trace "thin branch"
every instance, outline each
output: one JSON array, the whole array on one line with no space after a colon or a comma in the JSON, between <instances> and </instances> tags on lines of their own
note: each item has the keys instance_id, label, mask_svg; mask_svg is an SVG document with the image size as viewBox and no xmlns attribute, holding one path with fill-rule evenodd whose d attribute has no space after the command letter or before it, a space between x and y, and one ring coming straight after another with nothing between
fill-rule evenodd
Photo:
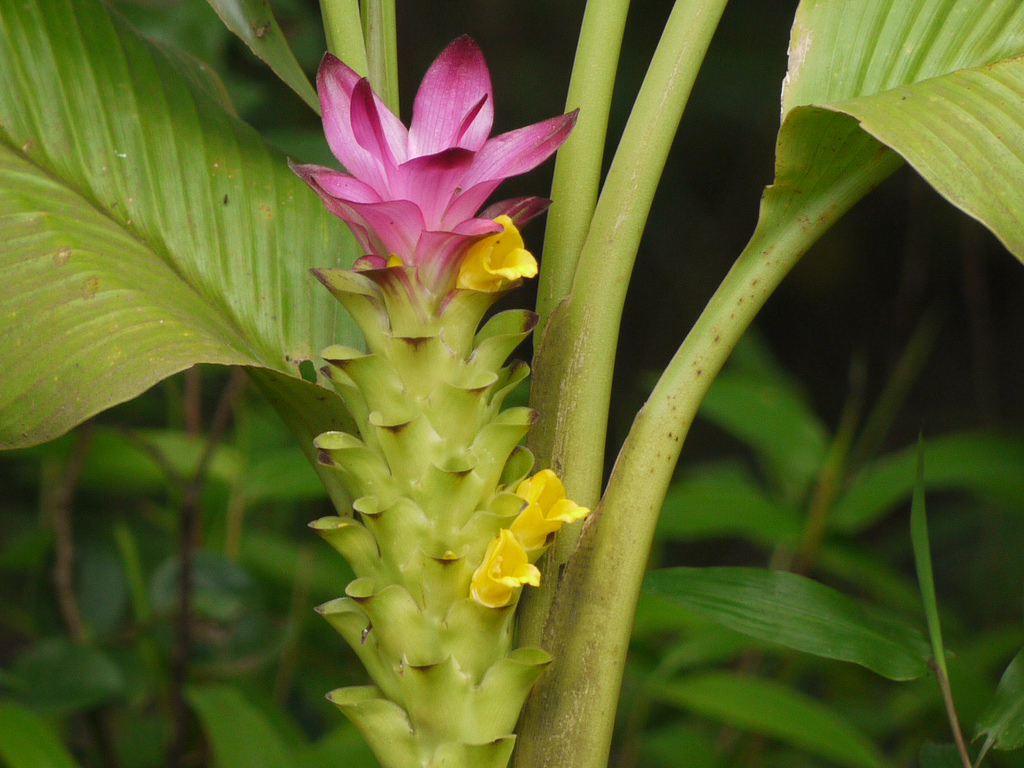
<instances>
[{"instance_id":1,"label":"thin branch","mask_svg":"<svg viewBox=\"0 0 1024 768\"><path fill-rule=\"evenodd\" d=\"M184 489L181 505L179 531L179 609L176 624L176 637L172 661L172 683L170 692L173 734L168 753L167 765L171 768L178 768L182 763L188 736L189 714L184 692L188 679L192 637L191 607L193 586L192 569L195 549L198 545L201 526L201 493L213 458L226 433L234 404L247 381L242 368L233 368L227 385L222 393L212 420L203 453L194 473Z\"/></svg>"},{"instance_id":2,"label":"thin branch","mask_svg":"<svg viewBox=\"0 0 1024 768\"><path fill-rule=\"evenodd\" d=\"M283 647L274 686L274 699L280 703L285 703L297 668L303 626L309 612L309 595L313 561L312 550L306 546L300 553L296 564L288 623Z\"/></svg>"},{"instance_id":3,"label":"thin branch","mask_svg":"<svg viewBox=\"0 0 1024 768\"><path fill-rule=\"evenodd\" d=\"M935 674L939 684L947 716L958 752L962 762L963 768L973 768L972 764L962 732L952 695L950 684L943 665L937 663L933 660L928 663Z\"/></svg>"},{"instance_id":4,"label":"thin branch","mask_svg":"<svg viewBox=\"0 0 1024 768\"><path fill-rule=\"evenodd\" d=\"M185 428L187 433L194 436L202 434L201 373L198 365L194 365L184 372L184 382L183 405Z\"/></svg>"},{"instance_id":5,"label":"thin branch","mask_svg":"<svg viewBox=\"0 0 1024 768\"><path fill-rule=\"evenodd\" d=\"M69 634L74 641L80 643L88 638L78 605L74 587L74 549L72 515L72 501L84 466L92 431L92 422L86 422L76 431L70 454L65 464L59 481L44 503L55 535L55 559L52 577L61 616Z\"/></svg>"}]
</instances>

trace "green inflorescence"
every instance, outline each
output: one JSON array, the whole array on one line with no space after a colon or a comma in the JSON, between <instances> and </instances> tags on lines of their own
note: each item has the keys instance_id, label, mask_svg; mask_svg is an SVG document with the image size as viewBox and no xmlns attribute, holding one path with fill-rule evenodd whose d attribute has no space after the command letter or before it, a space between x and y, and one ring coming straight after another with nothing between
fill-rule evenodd
<instances>
[{"instance_id":1,"label":"green inflorescence","mask_svg":"<svg viewBox=\"0 0 1024 768\"><path fill-rule=\"evenodd\" d=\"M328 431L315 439L321 462L337 470L354 499L351 510L313 522L311 526L348 560L357 576L342 596L317 609L349 643L368 671L373 685L338 689L327 696L358 726L385 768L505 768L514 744L513 728L530 688L551 659L539 648L512 649L517 589L508 605L492 608L471 597L471 582L491 542L514 522L526 503L514 490L532 469L533 455L519 444L538 416L529 408L501 408L505 396L530 373L525 362L504 363L518 344L535 328L536 315L520 309L499 313L479 327L485 312L501 294L456 289L439 301L424 290L413 268L400 266L363 272L325 269L316 273L362 327L368 351L336 346L324 350L325 373L355 418L359 435Z\"/></svg>"}]
</instances>

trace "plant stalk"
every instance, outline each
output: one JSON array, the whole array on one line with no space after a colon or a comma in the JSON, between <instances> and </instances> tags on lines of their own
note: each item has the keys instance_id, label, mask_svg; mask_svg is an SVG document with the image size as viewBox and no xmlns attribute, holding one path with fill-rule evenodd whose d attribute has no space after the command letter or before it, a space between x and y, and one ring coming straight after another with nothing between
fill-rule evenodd
<instances>
[{"instance_id":1,"label":"plant stalk","mask_svg":"<svg viewBox=\"0 0 1024 768\"><path fill-rule=\"evenodd\" d=\"M362 21L369 80L372 88L395 115L399 115L399 104L395 0L365 0L362 6Z\"/></svg>"},{"instance_id":2,"label":"plant stalk","mask_svg":"<svg viewBox=\"0 0 1024 768\"><path fill-rule=\"evenodd\" d=\"M552 314L537 354L531 404L543 417L533 431L530 444L541 466L550 466L563 480L570 498L591 509L599 500L603 477L608 414L615 357L622 310L639 243L658 183L689 95L727 0L677 0L637 97L604 186L578 264L571 294ZM541 586L519 611L521 645L536 644L553 598L560 568L574 550L581 527L577 525L564 528L542 564Z\"/></svg>"},{"instance_id":3,"label":"plant stalk","mask_svg":"<svg viewBox=\"0 0 1024 768\"><path fill-rule=\"evenodd\" d=\"M328 50L362 76L368 76L368 68L366 48L363 37L358 0L321 0L321 10L327 42Z\"/></svg>"},{"instance_id":4,"label":"plant stalk","mask_svg":"<svg viewBox=\"0 0 1024 768\"><path fill-rule=\"evenodd\" d=\"M874 158L834 184L831 193L794 201L783 217L771 215L772 207L764 203L758 228L682 344L632 426L613 469L604 497L586 523L578 547L564 567L541 644L557 652L551 668L534 690L520 723L516 768L604 768L608 758L617 703L634 614L658 516L685 437L708 387L766 300L810 246L861 197L899 167L900 159L891 153L875 151L869 143L866 149ZM790 193L778 182L766 191L766 198Z\"/></svg>"},{"instance_id":5,"label":"plant stalk","mask_svg":"<svg viewBox=\"0 0 1024 768\"><path fill-rule=\"evenodd\" d=\"M610 108L628 8L630 0L589 0L585 9L566 102L566 112L579 109L579 116L572 133L557 153L551 195L553 203L548 213L543 251L544 258L538 286L537 310L539 318L536 334L539 339L554 307L569 294L580 253L583 247L597 202Z\"/></svg>"}]
</instances>

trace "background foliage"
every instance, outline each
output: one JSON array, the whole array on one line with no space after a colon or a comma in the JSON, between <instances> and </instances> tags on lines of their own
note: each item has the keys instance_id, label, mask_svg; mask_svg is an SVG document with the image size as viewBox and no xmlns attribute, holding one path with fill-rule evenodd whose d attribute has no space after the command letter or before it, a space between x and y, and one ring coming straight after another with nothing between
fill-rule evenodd
<instances>
[{"instance_id":1,"label":"background foliage","mask_svg":"<svg viewBox=\"0 0 1024 768\"><path fill-rule=\"evenodd\" d=\"M52 444L0 455L0 761L14 768L48 764L142 768L179 762L215 766L375 765L359 738L323 699L325 690L363 681L354 658L312 607L339 594L349 578L343 562L304 527L330 509L325 492L284 426L257 394L219 367L177 375ZM712 391L687 446L661 522L655 566L789 565L924 630L911 553L908 516L917 432L923 430L934 564L954 696L967 729L984 718L1001 673L1024 642L1024 439L1024 322L1022 269L983 228L955 212L906 168L861 203L820 242L782 286ZM651 581L638 614L613 758L617 766L941 765L950 737L934 677L896 684L858 666L786 649L769 628L753 641L714 621L715 603L675 598ZM614 451L651 384L754 227L761 190L770 179L788 31L796 4L732 1L691 100L645 235L623 323L609 449ZM412 3L399 14L403 112L426 65L453 36L468 32L485 49L495 80L498 131L538 120L561 111L582 2L486 2ZM201 0L166 3L121 0L116 7L141 31L187 51L218 70L235 108L264 138L298 161L328 162L317 115L258 62ZM630 20L611 131L620 129L670 3L640 3ZM316 4L290 0L273 6L303 68L312 73L324 48ZM174 607L181 517L194 514L194 615L188 629L187 679L182 677L182 628ZM547 170L508 184L507 196L545 189ZM1019 752L991 752L991 765L1024 766Z\"/></svg>"}]
</instances>

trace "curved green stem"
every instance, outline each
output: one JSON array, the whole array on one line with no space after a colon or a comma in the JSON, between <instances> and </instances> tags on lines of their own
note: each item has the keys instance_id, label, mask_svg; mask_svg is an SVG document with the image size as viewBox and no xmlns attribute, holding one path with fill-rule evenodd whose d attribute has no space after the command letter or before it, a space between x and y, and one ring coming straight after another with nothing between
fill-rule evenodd
<instances>
[{"instance_id":1,"label":"curved green stem","mask_svg":"<svg viewBox=\"0 0 1024 768\"><path fill-rule=\"evenodd\" d=\"M362 76L366 76L368 71L366 50L362 32L358 0L321 0L321 9L328 49L333 54Z\"/></svg>"},{"instance_id":2,"label":"curved green stem","mask_svg":"<svg viewBox=\"0 0 1024 768\"><path fill-rule=\"evenodd\" d=\"M727 0L676 0L632 110L595 211L579 261L571 295L552 314L537 354L531 404L543 417L532 433L530 445L541 465L548 465L564 480L569 496L583 506L593 507L600 497L612 377L622 310L640 239L660 177L688 97ZM557 570L574 549L580 526L565 527L542 565L542 587L519 609L521 644L537 643L557 582Z\"/></svg>"},{"instance_id":3,"label":"curved green stem","mask_svg":"<svg viewBox=\"0 0 1024 768\"><path fill-rule=\"evenodd\" d=\"M658 516L685 437L708 387L761 307L806 250L857 200L899 166L900 158L886 152L834 184L834 193L794 203L781 219L767 212L771 207L764 203L758 228L668 366L644 408L639 413L619 455L603 499L585 525L579 544L565 567L543 637L543 646L558 649L554 664L532 694L520 724L517 768L603 768L607 761L622 673L636 606ZM774 194L788 195L774 186L766 192L766 204Z\"/></svg>"},{"instance_id":4,"label":"curved green stem","mask_svg":"<svg viewBox=\"0 0 1024 768\"><path fill-rule=\"evenodd\" d=\"M537 311L540 317L537 333L539 338L552 310L570 291L578 259L588 231L598 196L609 114L629 0L590 0L585 8L566 104L566 111L580 109L575 129L557 154L551 195L553 204L548 214L543 252L544 258L538 286Z\"/></svg>"}]
</instances>

